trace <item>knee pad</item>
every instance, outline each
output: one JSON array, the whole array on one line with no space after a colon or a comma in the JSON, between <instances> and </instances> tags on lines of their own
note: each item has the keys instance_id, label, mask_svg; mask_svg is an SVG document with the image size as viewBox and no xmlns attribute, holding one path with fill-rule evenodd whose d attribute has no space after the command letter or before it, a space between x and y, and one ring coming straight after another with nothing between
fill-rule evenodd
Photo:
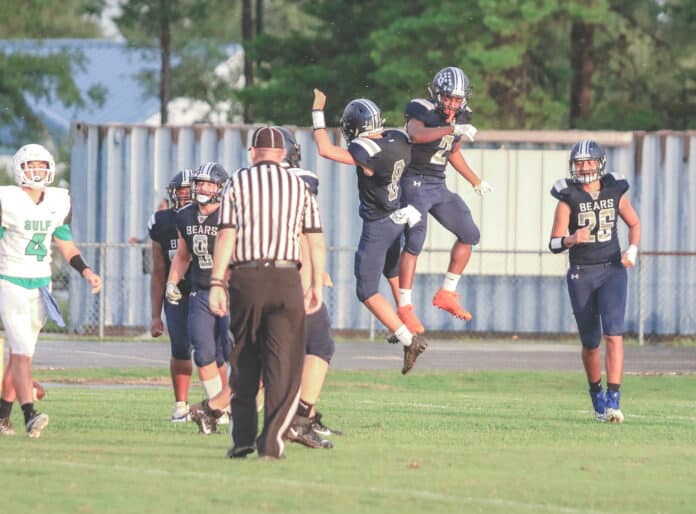
<instances>
[{"instance_id":1,"label":"knee pad","mask_svg":"<svg viewBox=\"0 0 696 514\"><path fill-rule=\"evenodd\" d=\"M306 318L306 354L316 356L329 363L335 352L335 343L331 335L330 319L325 303L320 310Z\"/></svg>"},{"instance_id":2,"label":"knee pad","mask_svg":"<svg viewBox=\"0 0 696 514\"><path fill-rule=\"evenodd\" d=\"M406 230L405 243L404 250L416 256L420 254L424 245L426 237L426 222L422 222L417 224L413 227Z\"/></svg>"},{"instance_id":3,"label":"knee pad","mask_svg":"<svg viewBox=\"0 0 696 514\"><path fill-rule=\"evenodd\" d=\"M371 280L367 280L361 277L356 277L356 295L361 303L368 299L372 296L378 293L379 289L378 282Z\"/></svg>"}]
</instances>

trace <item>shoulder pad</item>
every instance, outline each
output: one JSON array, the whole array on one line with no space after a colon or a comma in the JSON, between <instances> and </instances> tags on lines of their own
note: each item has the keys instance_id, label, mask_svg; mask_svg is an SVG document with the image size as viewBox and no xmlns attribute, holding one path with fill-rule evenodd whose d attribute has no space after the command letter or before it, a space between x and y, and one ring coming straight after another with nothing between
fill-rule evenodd
<instances>
[{"instance_id":1,"label":"shoulder pad","mask_svg":"<svg viewBox=\"0 0 696 514\"><path fill-rule=\"evenodd\" d=\"M319 180L317 174L312 171L300 168L289 168L287 169L300 178L305 182L309 189L312 194L316 195L318 194Z\"/></svg>"},{"instance_id":2,"label":"shoulder pad","mask_svg":"<svg viewBox=\"0 0 696 514\"><path fill-rule=\"evenodd\" d=\"M350 142L349 146L355 151L358 147L365 151L370 159L381 151L379 144L373 140L369 138L363 137L359 137Z\"/></svg>"},{"instance_id":3,"label":"shoulder pad","mask_svg":"<svg viewBox=\"0 0 696 514\"><path fill-rule=\"evenodd\" d=\"M401 139L410 144L411 142L410 136L404 130L400 129L388 129L383 133L383 137L390 138Z\"/></svg>"},{"instance_id":4,"label":"shoulder pad","mask_svg":"<svg viewBox=\"0 0 696 514\"><path fill-rule=\"evenodd\" d=\"M570 190L568 182L565 178L560 178L554 182L554 184L551 190L551 195L555 198L562 201L566 201L570 194Z\"/></svg>"},{"instance_id":5,"label":"shoulder pad","mask_svg":"<svg viewBox=\"0 0 696 514\"><path fill-rule=\"evenodd\" d=\"M435 110L436 106L430 101L426 99L418 98L420 99L413 99L407 104L405 114L406 118L414 118L419 119L426 115L430 112Z\"/></svg>"},{"instance_id":6,"label":"shoulder pad","mask_svg":"<svg viewBox=\"0 0 696 514\"><path fill-rule=\"evenodd\" d=\"M620 191L620 195L624 193L629 189L629 185L623 174L616 172L612 172L604 175L601 180L606 186L616 188Z\"/></svg>"}]
</instances>

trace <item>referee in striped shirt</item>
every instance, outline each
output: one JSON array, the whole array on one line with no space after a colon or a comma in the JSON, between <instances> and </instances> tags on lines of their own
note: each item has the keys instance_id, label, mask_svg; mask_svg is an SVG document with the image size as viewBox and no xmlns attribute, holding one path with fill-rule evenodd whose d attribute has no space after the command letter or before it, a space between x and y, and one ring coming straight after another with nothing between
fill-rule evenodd
<instances>
[{"instance_id":1,"label":"referee in striped shirt","mask_svg":"<svg viewBox=\"0 0 696 514\"><path fill-rule=\"evenodd\" d=\"M277 128L261 127L254 132L251 145L252 167L239 169L232 177L223 196L219 217L219 226L214 253L209 307L217 315L223 315L230 305L230 325L236 342L229 361L231 365L233 445L227 456L243 457L257 449L260 457L269 459L282 458L284 449L283 436L292 420L298 405L305 350L305 315L317 311L323 303L322 289L325 260L325 247L317 202L303 180L279 165L285 155L284 136ZM300 235L306 233L311 259L312 284L303 292L299 271L300 253ZM255 401L260 378L263 378L265 390L264 421L262 432L257 438L257 413ZM229 303L224 278L228 265L231 269L229 281Z\"/></svg>"}]
</instances>

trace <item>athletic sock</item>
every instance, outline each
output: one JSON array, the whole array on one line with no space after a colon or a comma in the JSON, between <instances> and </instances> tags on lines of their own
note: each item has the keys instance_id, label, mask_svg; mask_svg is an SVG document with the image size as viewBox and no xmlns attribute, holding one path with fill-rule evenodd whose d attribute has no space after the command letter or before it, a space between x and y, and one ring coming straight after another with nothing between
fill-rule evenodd
<instances>
[{"instance_id":1,"label":"athletic sock","mask_svg":"<svg viewBox=\"0 0 696 514\"><path fill-rule=\"evenodd\" d=\"M412 289L399 289L399 307L400 307L413 304L412 303Z\"/></svg>"},{"instance_id":2,"label":"athletic sock","mask_svg":"<svg viewBox=\"0 0 696 514\"><path fill-rule=\"evenodd\" d=\"M595 393L596 393L600 392L602 388L602 384L601 379L599 381L595 382L589 382L589 384L590 392Z\"/></svg>"},{"instance_id":3,"label":"athletic sock","mask_svg":"<svg viewBox=\"0 0 696 514\"><path fill-rule=\"evenodd\" d=\"M401 343L405 346L410 346L413 338L413 334L409 330L405 324L403 324L393 333Z\"/></svg>"},{"instance_id":4,"label":"athletic sock","mask_svg":"<svg viewBox=\"0 0 696 514\"><path fill-rule=\"evenodd\" d=\"M209 399L214 397L216 395L222 390L222 381L220 376L221 375L217 374L213 377L205 380L201 380L201 383Z\"/></svg>"},{"instance_id":5,"label":"athletic sock","mask_svg":"<svg viewBox=\"0 0 696 514\"><path fill-rule=\"evenodd\" d=\"M453 292L455 291L461 276L460 274L456 274L447 272L443 283L443 289L447 291Z\"/></svg>"},{"instance_id":6,"label":"athletic sock","mask_svg":"<svg viewBox=\"0 0 696 514\"><path fill-rule=\"evenodd\" d=\"M300 398L297 410L297 415L301 417L306 417L306 418L310 417L310 414L314 404L311 404L301 399Z\"/></svg>"},{"instance_id":7,"label":"athletic sock","mask_svg":"<svg viewBox=\"0 0 696 514\"><path fill-rule=\"evenodd\" d=\"M35 413L33 403L26 403L21 405L22 410L24 415L25 424L33 417Z\"/></svg>"},{"instance_id":8,"label":"athletic sock","mask_svg":"<svg viewBox=\"0 0 696 514\"><path fill-rule=\"evenodd\" d=\"M620 384L612 383L608 383L608 390L616 392L618 392L620 388Z\"/></svg>"},{"instance_id":9,"label":"athletic sock","mask_svg":"<svg viewBox=\"0 0 696 514\"><path fill-rule=\"evenodd\" d=\"M0 418L9 418L11 413L13 402L9 402L3 399L0 399Z\"/></svg>"}]
</instances>

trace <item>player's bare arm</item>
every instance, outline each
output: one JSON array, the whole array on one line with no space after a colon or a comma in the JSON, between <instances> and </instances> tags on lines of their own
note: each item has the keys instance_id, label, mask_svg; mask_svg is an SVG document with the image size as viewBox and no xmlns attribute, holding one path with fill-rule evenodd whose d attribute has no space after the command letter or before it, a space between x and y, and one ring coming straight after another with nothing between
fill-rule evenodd
<instances>
[{"instance_id":1,"label":"player's bare arm","mask_svg":"<svg viewBox=\"0 0 696 514\"><path fill-rule=\"evenodd\" d=\"M164 324L161 316L166 280L166 265L163 251L161 246L157 241L152 241L152 255L153 267L151 277L150 291L151 295L151 316L152 320L151 329L151 337L159 337L163 332Z\"/></svg>"},{"instance_id":2,"label":"player's bare arm","mask_svg":"<svg viewBox=\"0 0 696 514\"><path fill-rule=\"evenodd\" d=\"M305 313L311 314L319 310L323 302L323 288L326 253L325 242L322 232L315 233L306 233L311 261L312 273L312 282L310 287L305 294Z\"/></svg>"},{"instance_id":3,"label":"player's bare arm","mask_svg":"<svg viewBox=\"0 0 696 514\"><path fill-rule=\"evenodd\" d=\"M317 148L318 152L321 156L343 164L356 165L350 153L346 149L333 144L325 127L323 111L326 104L326 95L316 87L313 91L314 97L312 109L314 130L313 135Z\"/></svg>"},{"instance_id":4,"label":"player's bare arm","mask_svg":"<svg viewBox=\"0 0 696 514\"><path fill-rule=\"evenodd\" d=\"M576 244L583 243L589 240L590 232L589 226L585 226L578 229L574 234L568 235L568 228L570 224L571 207L565 202L558 202L554 216L554 221L551 234L551 240L559 240L558 242L562 248L570 248Z\"/></svg>"},{"instance_id":5,"label":"player's bare arm","mask_svg":"<svg viewBox=\"0 0 696 514\"><path fill-rule=\"evenodd\" d=\"M177 244L177 251L171 263L169 274L167 279L167 283L179 284L189 266L191 259L191 255L188 249L185 241L179 232L179 236Z\"/></svg>"},{"instance_id":6,"label":"player's bare arm","mask_svg":"<svg viewBox=\"0 0 696 514\"><path fill-rule=\"evenodd\" d=\"M452 126L430 127L426 127L424 123L420 120L414 119L409 119L406 125L406 131L411 139L412 143L427 143L438 140L447 135L451 135L454 130Z\"/></svg>"},{"instance_id":7,"label":"player's bare arm","mask_svg":"<svg viewBox=\"0 0 696 514\"><path fill-rule=\"evenodd\" d=\"M57 247L66 261L72 264L73 259L78 258L82 263L81 255L79 250L73 241L54 238ZM90 284L92 294L97 294L102 288L102 278L89 267L85 267L81 272L82 277Z\"/></svg>"},{"instance_id":8,"label":"player's bare arm","mask_svg":"<svg viewBox=\"0 0 696 514\"><path fill-rule=\"evenodd\" d=\"M629 246L622 256L622 264L628 268L632 267L635 263L637 252L637 248L640 241L641 232L640 221L638 215L632 205L627 195L623 195L619 202L619 214L630 230L628 236L629 242Z\"/></svg>"},{"instance_id":9,"label":"player's bare arm","mask_svg":"<svg viewBox=\"0 0 696 514\"><path fill-rule=\"evenodd\" d=\"M211 287L209 297L209 306L212 312L218 316L222 316L226 314L228 309L226 285L231 273L227 269L235 249L237 229L233 228L219 228L216 237L216 241L213 256L213 265L211 273Z\"/></svg>"}]
</instances>

